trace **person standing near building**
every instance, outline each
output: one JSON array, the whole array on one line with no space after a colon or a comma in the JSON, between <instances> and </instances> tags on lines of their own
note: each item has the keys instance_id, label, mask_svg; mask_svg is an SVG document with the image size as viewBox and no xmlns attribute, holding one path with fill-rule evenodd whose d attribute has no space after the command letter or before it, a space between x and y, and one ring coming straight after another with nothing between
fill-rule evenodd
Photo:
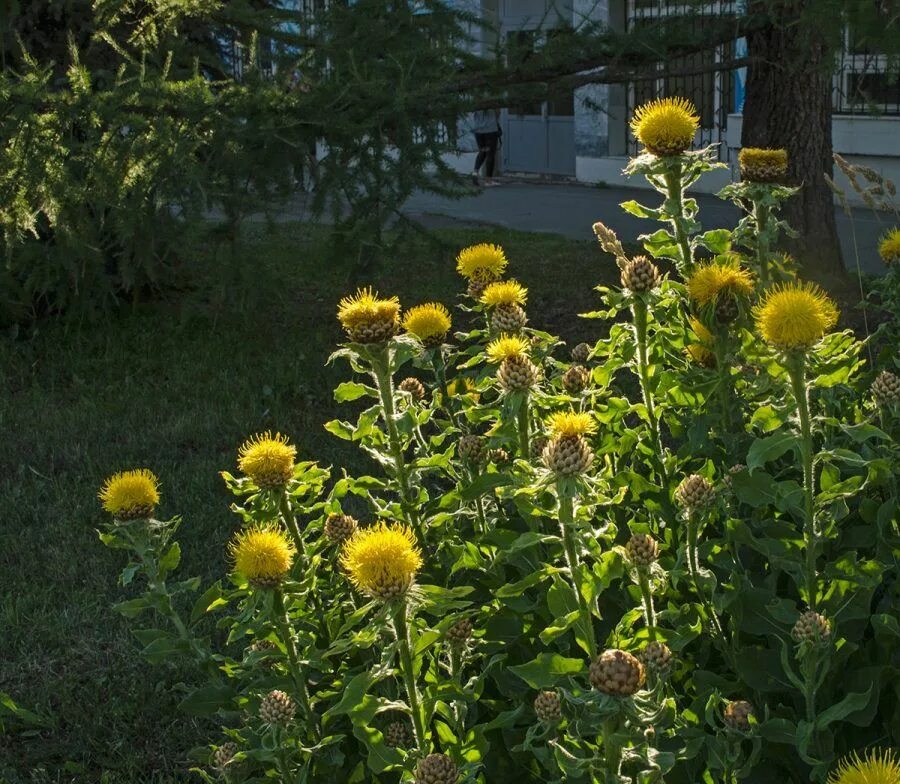
<instances>
[{"instance_id":1,"label":"person standing near building","mask_svg":"<svg viewBox=\"0 0 900 784\"><path fill-rule=\"evenodd\" d=\"M485 176L484 183L485 187L491 187L497 184L494 180L497 150L500 143L501 133L499 122L499 111L495 109L486 109L473 112L472 128L478 148L472 175L473 181L476 185L480 184L480 174L482 166L484 166Z\"/></svg>"}]
</instances>

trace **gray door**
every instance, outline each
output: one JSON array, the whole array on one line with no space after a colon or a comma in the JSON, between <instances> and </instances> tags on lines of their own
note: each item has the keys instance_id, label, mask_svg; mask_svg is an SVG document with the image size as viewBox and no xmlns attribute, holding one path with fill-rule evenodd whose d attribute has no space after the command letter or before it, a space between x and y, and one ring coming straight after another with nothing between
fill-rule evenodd
<instances>
[{"instance_id":1,"label":"gray door","mask_svg":"<svg viewBox=\"0 0 900 784\"><path fill-rule=\"evenodd\" d=\"M501 121L504 130L502 154L504 171L575 176L574 97L571 93L557 96L552 101L531 101L503 110ZM510 24L516 19L504 16L505 40L508 56L512 62L527 60L537 47L543 46L548 36L554 35L554 28L545 25L560 23L557 17L544 18L542 28L527 28L528 20L522 20L524 25L510 30Z\"/></svg>"}]
</instances>

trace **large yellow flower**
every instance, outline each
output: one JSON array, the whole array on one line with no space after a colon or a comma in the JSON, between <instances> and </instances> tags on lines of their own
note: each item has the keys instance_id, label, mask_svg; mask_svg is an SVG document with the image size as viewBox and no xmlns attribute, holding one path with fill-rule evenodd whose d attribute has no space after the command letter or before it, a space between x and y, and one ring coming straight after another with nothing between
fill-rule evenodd
<instances>
[{"instance_id":1,"label":"large yellow flower","mask_svg":"<svg viewBox=\"0 0 900 784\"><path fill-rule=\"evenodd\" d=\"M490 343L487 347L486 351L489 361L497 363L514 358L526 357L531 344L523 338L515 336L502 335Z\"/></svg>"},{"instance_id":2,"label":"large yellow flower","mask_svg":"<svg viewBox=\"0 0 900 784\"><path fill-rule=\"evenodd\" d=\"M503 273L507 266L508 262L501 246L483 243L464 248L457 256L457 270L459 274L468 279L495 280Z\"/></svg>"},{"instance_id":3,"label":"large yellow flower","mask_svg":"<svg viewBox=\"0 0 900 784\"><path fill-rule=\"evenodd\" d=\"M881 239L879 243L878 250L880 256L885 265L890 266L894 264L900 264L900 227L894 227L885 234Z\"/></svg>"},{"instance_id":4,"label":"large yellow flower","mask_svg":"<svg viewBox=\"0 0 900 784\"><path fill-rule=\"evenodd\" d=\"M290 444L288 438L277 432L274 436L268 431L250 438L239 448L238 459L238 468L253 480L255 484L261 488L277 488L285 486L293 475L296 448Z\"/></svg>"},{"instance_id":5,"label":"large yellow flower","mask_svg":"<svg viewBox=\"0 0 900 784\"><path fill-rule=\"evenodd\" d=\"M343 298L339 303L338 318L350 340L360 343L372 343L383 342L396 334L399 324L400 303L397 297L382 298L370 288L360 289L352 296Z\"/></svg>"},{"instance_id":6,"label":"large yellow flower","mask_svg":"<svg viewBox=\"0 0 900 784\"><path fill-rule=\"evenodd\" d=\"M403 327L427 346L439 345L445 338L451 327L451 320L449 311L442 303L428 303L415 306L406 311L403 321Z\"/></svg>"},{"instance_id":7,"label":"large yellow flower","mask_svg":"<svg viewBox=\"0 0 900 784\"><path fill-rule=\"evenodd\" d=\"M597 423L589 413L569 411L570 412L558 412L551 415L547 420L547 424L550 430L554 435L565 437L583 436L597 431Z\"/></svg>"},{"instance_id":8,"label":"large yellow flower","mask_svg":"<svg viewBox=\"0 0 900 784\"><path fill-rule=\"evenodd\" d=\"M900 784L900 764L894 751L888 749L870 751L865 758L861 758L855 753L844 759L836 770L832 772L828 780L828 784Z\"/></svg>"},{"instance_id":9,"label":"large yellow flower","mask_svg":"<svg viewBox=\"0 0 900 784\"><path fill-rule=\"evenodd\" d=\"M483 293L481 299L483 303L491 307L507 305L524 305L527 300L527 289L516 281L511 280L507 281L499 281L488 284Z\"/></svg>"},{"instance_id":10,"label":"large yellow flower","mask_svg":"<svg viewBox=\"0 0 900 784\"><path fill-rule=\"evenodd\" d=\"M740 266L739 259L732 255L723 255L715 260L697 267L687 280L686 285L689 298L699 306L715 303L721 294L729 294L737 296L749 296L753 290L753 281L751 273Z\"/></svg>"},{"instance_id":11,"label":"large yellow flower","mask_svg":"<svg viewBox=\"0 0 900 784\"><path fill-rule=\"evenodd\" d=\"M371 527L358 530L343 546L340 558L341 565L347 572L351 581L358 590L374 598L388 600L405 594L423 563L415 538L410 529L402 525L381 522Z\"/></svg>"},{"instance_id":12,"label":"large yellow flower","mask_svg":"<svg viewBox=\"0 0 900 784\"><path fill-rule=\"evenodd\" d=\"M273 526L260 526L239 532L228 546L235 565L235 570L252 583L265 586L277 585L290 569L295 551L293 546L281 530Z\"/></svg>"},{"instance_id":13,"label":"large yellow flower","mask_svg":"<svg viewBox=\"0 0 900 784\"><path fill-rule=\"evenodd\" d=\"M687 353L695 363L705 367L711 367L715 365L715 357L712 349L715 339L714 335L695 317L691 317L690 322L691 328L700 342L688 344L685 349Z\"/></svg>"},{"instance_id":14,"label":"large yellow flower","mask_svg":"<svg viewBox=\"0 0 900 784\"><path fill-rule=\"evenodd\" d=\"M637 108L631 121L631 129L635 136L649 152L661 156L681 154L691 146L695 132L699 127L699 117L693 104L685 98L665 98L648 102Z\"/></svg>"},{"instance_id":15,"label":"large yellow flower","mask_svg":"<svg viewBox=\"0 0 900 784\"><path fill-rule=\"evenodd\" d=\"M104 509L118 519L125 520L148 518L160 501L158 478L147 468L116 473L107 479L98 494Z\"/></svg>"},{"instance_id":16,"label":"large yellow flower","mask_svg":"<svg viewBox=\"0 0 900 784\"><path fill-rule=\"evenodd\" d=\"M769 290L763 300L754 310L757 329L763 338L774 347L784 350L809 348L816 343L837 323L838 310L835 304L821 288L811 283L793 282Z\"/></svg>"}]
</instances>

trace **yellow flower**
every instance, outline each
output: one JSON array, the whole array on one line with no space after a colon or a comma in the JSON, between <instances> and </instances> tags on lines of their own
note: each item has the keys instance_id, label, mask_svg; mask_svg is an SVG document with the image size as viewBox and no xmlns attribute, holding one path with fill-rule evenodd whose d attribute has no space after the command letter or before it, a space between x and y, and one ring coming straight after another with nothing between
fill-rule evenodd
<instances>
[{"instance_id":1,"label":"yellow flower","mask_svg":"<svg viewBox=\"0 0 900 784\"><path fill-rule=\"evenodd\" d=\"M277 488L285 486L293 475L294 463L296 456L296 448L290 444L287 437L277 433L273 436L268 431L260 435L256 435L245 441L238 452L238 468L248 476L261 488Z\"/></svg>"},{"instance_id":2,"label":"yellow flower","mask_svg":"<svg viewBox=\"0 0 900 784\"><path fill-rule=\"evenodd\" d=\"M528 341L520 337L514 336L502 335L490 343L487 347L486 351L489 361L499 363L508 359L526 357L531 344Z\"/></svg>"},{"instance_id":3,"label":"yellow flower","mask_svg":"<svg viewBox=\"0 0 900 784\"><path fill-rule=\"evenodd\" d=\"M260 526L239 532L229 546L236 570L250 582L265 586L277 585L290 569L295 551L293 546L282 531L273 526Z\"/></svg>"},{"instance_id":4,"label":"yellow flower","mask_svg":"<svg viewBox=\"0 0 900 784\"><path fill-rule=\"evenodd\" d=\"M118 519L123 520L146 518L150 516L160 500L158 479L148 468L115 473L106 480L98 495L104 509Z\"/></svg>"},{"instance_id":5,"label":"yellow flower","mask_svg":"<svg viewBox=\"0 0 900 784\"><path fill-rule=\"evenodd\" d=\"M506 269L508 262L501 246L483 243L464 248L457 256L457 270L459 274L468 279L496 280Z\"/></svg>"},{"instance_id":6,"label":"yellow flower","mask_svg":"<svg viewBox=\"0 0 900 784\"><path fill-rule=\"evenodd\" d=\"M724 293L739 296L749 296L753 290L753 280L751 274L740 266L739 259L731 255L724 255L711 262L701 265L691 274L686 283L688 295L697 305L702 306L716 302L720 294Z\"/></svg>"},{"instance_id":7,"label":"yellow flower","mask_svg":"<svg viewBox=\"0 0 900 784\"><path fill-rule=\"evenodd\" d=\"M886 749L870 751L865 758L861 758L855 753L844 759L836 770L832 772L828 780L828 784L900 784L900 762L893 750Z\"/></svg>"},{"instance_id":8,"label":"yellow flower","mask_svg":"<svg viewBox=\"0 0 900 784\"><path fill-rule=\"evenodd\" d=\"M635 136L649 152L661 156L681 154L691 146L694 135L699 126L699 117L693 104L685 98L665 98L648 102L637 108L631 121L631 129Z\"/></svg>"},{"instance_id":9,"label":"yellow flower","mask_svg":"<svg viewBox=\"0 0 900 784\"><path fill-rule=\"evenodd\" d=\"M397 297L382 298L370 288L357 290L355 295L343 298L339 303L338 318L350 339L355 342L364 343L384 342L395 334L399 325L400 304Z\"/></svg>"},{"instance_id":10,"label":"yellow flower","mask_svg":"<svg viewBox=\"0 0 900 784\"><path fill-rule=\"evenodd\" d=\"M402 525L381 522L371 527L358 530L343 546L340 558L341 565L348 573L350 580L358 590L372 597L387 600L403 595L409 588L423 563L415 538L410 529Z\"/></svg>"},{"instance_id":11,"label":"yellow flower","mask_svg":"<svg viewBox=\"0 0 900 784\"><path fill-rule=\"evenodd\" d=\"M554 435L565 437L583 436L597 431L597 423L589 413L569 411L570 412L558 412L551 415L547 420L547 425Z\"/></svg>"},{"instance_id":12,"label":"yellow flower","mask_svg":"<svg viewBox=\"0 0 900 784\"><path fill-rule=\"evenodd\" d=\"M886 265L890 266L894 264L900 263L900 227L894 227L885 234L879 242L878 251L881 258Z\"/></svg>"},{"instance_id":13,"label":"yellow flower","mask_svg":"<svg viewBox=\"0 0 900 784\"><path fill-rule=\"evenodd\" d=\"M477 390L477 386L471 378L460 376L448 382L447 389L449 396L473 395L478 399Z\"/></svg>"},{"instance_id":14,"label":"yellow flower","mask_svg":"<svg viewBox=\"0 0 900 784\"><path fill-rule=\"evenodd\" d=\"M438 345L443 341L450 329L451 325L450 313L445 306L439 303L427 303L410 308L406 313L403 319L403 327L411 334L417 337L424 344L428 346Z\"/></svg>"},{"instance_id":15,"label":"yellow flower","mask_svg":"<svg viewBox=\"0 0 900 784\"><path fill-rule=\"evenodd\" d=\"M518 282L510 280L511 281L500 281L491 283L485 288L480 301L489 306L516 305L525 305L527 298L527 289Z\"/></svg>"},{"instance_id":16,"label":"yellow flower","mask_svg":"<svg viewBox=\"0 0 900 784\"><path fill-rule=\"evenodd\" d=\"M811 283L792 282L769 290L764 299L754 310L756 325L763 339L777 348L784 350L809 348L816 343L837 323L838 310L835 304L821 288Z\"/></svg>"},{"instance_id":17,"label":"yellow flower","mask_svg":"<svg viewBox=\"0 0 900 784\"><path fill-rule=\"evenodd\" d=\"M788 166L788 155L786 149L744 148L739 151L739 165L742 178L752 182L774 182L786 174Z\"/></svg>"},{"instance_id":18,"label":"yellow flower","mask_svg":"<svg viewBox=\"0 0 900 784\"><path fill-rule=\"evenodd\" d=\"M690 317L690 324L693 331L700 342L687 345L685 350L692 360L698 364L705 367L711 367L715 365L715 357L711 349L715 340L714 336L696 317Z\"/></svg>"}]
</instances>

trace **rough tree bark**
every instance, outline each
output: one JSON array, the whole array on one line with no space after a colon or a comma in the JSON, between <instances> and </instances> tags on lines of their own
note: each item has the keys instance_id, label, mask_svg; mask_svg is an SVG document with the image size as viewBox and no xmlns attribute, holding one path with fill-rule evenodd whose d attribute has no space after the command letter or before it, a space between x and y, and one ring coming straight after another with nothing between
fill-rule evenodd
<instances>
[{"instance_id":1,"label":"rough tree bark","mask_svg":"<svg viewBox=\"0 0 900 784\"><path fill-rule=\"evenodd\" d=\"M837 232L832 194L823 176L832 174L832 87L833 57L839 43L839 28L829 24L815 24L808 16L817 0L752 0L749 10L769 14L771 24L746 36L751 64L748 69L741 144L746 147L786 148L789 155L789 182L802 186L798 195L787 203L785 217L802 236L787 248L796 256L806 274L817 279L840 278L845 275Z\"/></svg>"}]
</instances>

